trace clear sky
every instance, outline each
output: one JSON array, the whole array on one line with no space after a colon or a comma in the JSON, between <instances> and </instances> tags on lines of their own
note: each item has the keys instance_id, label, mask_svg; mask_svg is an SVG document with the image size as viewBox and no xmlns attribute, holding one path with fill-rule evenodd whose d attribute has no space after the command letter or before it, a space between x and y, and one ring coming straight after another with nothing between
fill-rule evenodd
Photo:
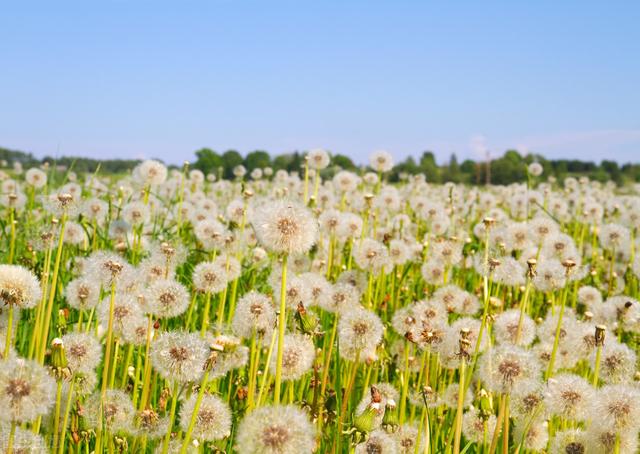
<instances>
[{"instance_id":1,"label":"clear sky","mask_svg":"<svg viewBox=\"0 0 640 454\"><path fill-rule=\"evenodd\" d=\"M640 161L640 1L387 1L249 1L245 0L173 1L5 1L0 9L0 146L30 151L37 155L79 155L97 157L157 157L176 163L193 159L193 151L204 146L223 151L232 147L243 153L259 148L274 153L320 147L348 155L362 163L374 149L387 149L399 159L431 149L442 162L454 151L459 158L478 157L485 146L497 155L509 147L528 149L552 157Z\"/></svg>"}]
</instances>

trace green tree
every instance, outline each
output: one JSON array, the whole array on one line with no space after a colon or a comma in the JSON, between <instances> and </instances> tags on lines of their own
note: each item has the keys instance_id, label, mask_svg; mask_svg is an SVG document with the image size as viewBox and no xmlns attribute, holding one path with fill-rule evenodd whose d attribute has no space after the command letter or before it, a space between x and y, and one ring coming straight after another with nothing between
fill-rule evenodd
<instances>
[{"instance_id":1,"label":"green tree","mask_svg":"<svg viewBox=\"0 0 640 454\"><path fill-rule=\"evenodd\" d=\"M421 170L426 176L427 181L432 183L436 183L440 182L440 173L437 165L435 159L434 153L430 151L426 151L421 155L419 166Z\"/></svg>"},{"instance_id":2,"label":"green tree","mask_svg":"<svg viewBox=\"0 0 640 454\"><path fill-rule=\"evenodd\" d=\"M208 174L213 172L217 174L217 169L224 166L223 161L220 155L214 151L208 148L203 148L196 151L195 154L197 159L193 165L194 168L202 171L203 173Z\"/></svg>"},{"instance_id":3,"label":"green tree","mask_svg":"<svg viewBox=\"0 0 640 454\"><path fill-rule=\"evenodd\" d=\"M269 154L265 151L260 150L256 150L247 154L246 158L244 160L244 164L248 171L250 171L256 168L263 168L271 166L271 159Z\"/></svg>"},{"instance_id":4,"label":"green tree","mask_svg":"<svg viewBox=\"0 0 640 454\"><path fill-rule=\"evenodd\" d=\"M233 171L234 168L239 165L242 165L244 161L241 155L237 151L233 150L228 150L221 156L224 168L224 174L225 178L232 179L234 178Z\"/></svg>"},{"instance_id":5,"label":"green tree","mask_svg":"<svg viewBox=\"0 0 640 454\"><path fill-rule=\"evenodd\" d=\"M343 169L352 171L356 170L356 166L350 158L344 155L338 154L332 155L332 164L339 167Z\"/></svg>"}]
</instances>

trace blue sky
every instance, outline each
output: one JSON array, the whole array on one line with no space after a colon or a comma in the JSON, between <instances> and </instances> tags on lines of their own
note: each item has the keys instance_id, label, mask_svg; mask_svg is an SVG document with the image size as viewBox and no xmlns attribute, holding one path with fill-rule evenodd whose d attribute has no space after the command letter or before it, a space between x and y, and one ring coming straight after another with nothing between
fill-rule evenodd
<instances>
[{"instance_id":1,"label":"blue sky","mask_svg":"<svg viewBox=\"0 0 640 454\"><path fill-rule=\"evenodd\" d=\"M431 2L427 1L267 1L223 0L169 2L165 1L4 2L0 32L0 146L31 151L37 155L80 155L98 157L157 157L176 163L193 158L193 150L206 146L219 150L234 148L243 153L259 148L275 153L319 147L346 154L363 163L373 149L387 149L399 159L430 149L443 161L454 151L461 158L481 156L485 147L496 155L513 146L558 158L640 160L640 2L536 1Z\"/></svg>"}]
</instances>

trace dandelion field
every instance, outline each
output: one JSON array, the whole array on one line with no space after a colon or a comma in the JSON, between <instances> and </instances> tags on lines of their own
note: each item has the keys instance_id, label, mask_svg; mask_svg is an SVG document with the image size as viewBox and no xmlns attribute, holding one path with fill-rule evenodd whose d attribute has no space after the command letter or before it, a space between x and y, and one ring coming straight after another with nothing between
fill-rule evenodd
<instances>
[{"instance_id":1,"label":"dandelion field","mask_svg":"<svg viewBox=\"0 0 640 454\"><path fill-rule=\"evenodd\" d=\"M417 174L389 184L385 177L394 164L388 152L373 153L368 171L327 173L331 158L324 150L311 150L300 173L236 167L233 181L188 168L170 169L158 161L143 161L128 175L75 174L47 168L15 169L1 173L0 353L0 451L4 453L313 453L401 454L542 453L575 454L639 452L640 392L637 355L640 327L638 232L640 225L640 188L568 178L561 182L546 178L537 162L527 166L527 183L497 186L434 185Z\"/></svg>"}]
</instances>

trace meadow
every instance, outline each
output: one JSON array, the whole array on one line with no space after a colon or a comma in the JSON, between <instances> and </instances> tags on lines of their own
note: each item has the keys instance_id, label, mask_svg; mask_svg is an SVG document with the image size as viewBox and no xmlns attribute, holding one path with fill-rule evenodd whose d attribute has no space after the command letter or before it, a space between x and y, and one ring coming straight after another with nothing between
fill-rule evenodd
<instances>
[{"instance_id":1,"label":"meadow","mask_svg":"<svg viewBox=\"0 0 640 454\"><path fill-rule=\"evenodd\" d=\"M638 452L640 424L640 373L636 362L640 329L639 277L640 185L605 183L568 177L562 181L546 177L540 163L523 164L527 182L497 187L431 183L422 175L403 175L399 182L386 181L394 160L388 152L373 152L366 172L341 170L323 179L332 156L320 149L309 151L299 172L237 166L231 180L188 167L173 170L154 160L143 161L129 174L117 176L42 168L5 168L0 174L1 241L0 305L0 453L201 453L280 454L331 453L382 454L492 453L617 454Z\"/></svg>"}]
</instances>

